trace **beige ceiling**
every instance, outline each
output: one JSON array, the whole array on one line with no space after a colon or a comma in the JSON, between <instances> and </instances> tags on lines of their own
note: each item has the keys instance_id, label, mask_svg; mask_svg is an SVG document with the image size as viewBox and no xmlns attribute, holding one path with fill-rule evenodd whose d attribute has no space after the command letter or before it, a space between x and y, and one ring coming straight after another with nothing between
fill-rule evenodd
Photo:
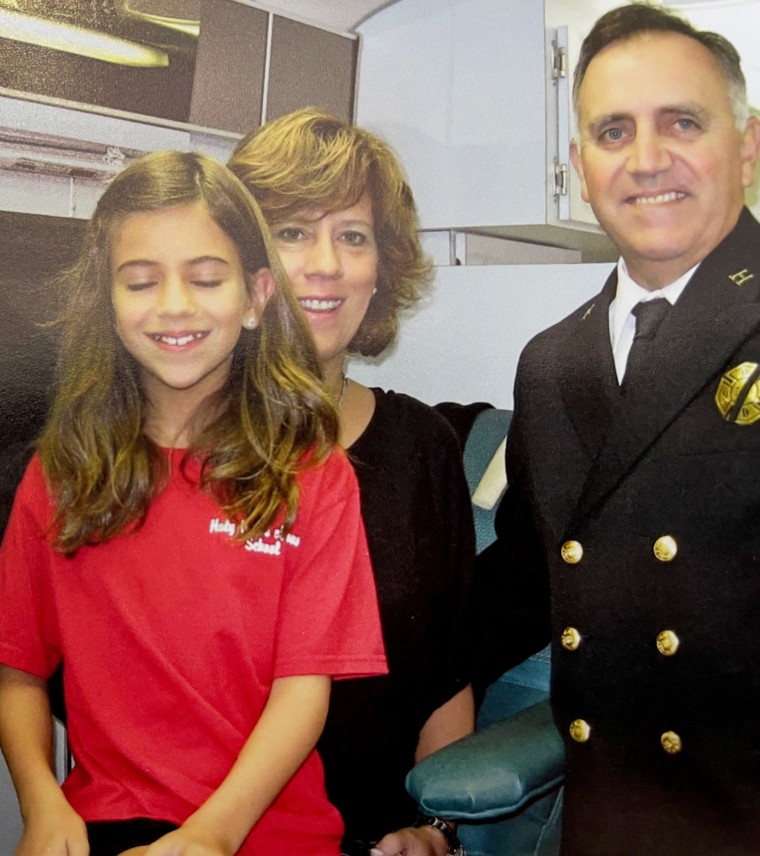
<instances>
[{"instance_id":1,"label":"beige ceiling","mask_svg":"<svg viewBox=\"0 0 760 856\"><path fill-rule=\"evenodd\" d=\"M257 0L257 5L333 29L341 31L352 31L355 26L371 14L381 8L390 4L393 0L261 0L260 4Z\"/></svg>"}]
</instances>

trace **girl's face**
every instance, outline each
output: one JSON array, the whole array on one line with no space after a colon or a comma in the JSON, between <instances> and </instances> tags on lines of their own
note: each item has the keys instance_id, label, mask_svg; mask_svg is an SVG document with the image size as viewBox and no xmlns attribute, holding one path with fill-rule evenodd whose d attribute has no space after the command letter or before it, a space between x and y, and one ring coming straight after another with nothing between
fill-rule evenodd
<instances>
[{"instance_id":1,"label":"girl's face","mask_svg":"<svg viewBox=\"0 0 760 856\"><path fill-rule=\"evenodd\" d=\"M323 368L332 363L341 365L348 345L356 333L367 311L377 279L378 251L374 230L374 221L370 197L366 193L355 206L327 213L311 210L305 210L273 227L274 239L282 263L309 322Z\"/></svg>"},{"instance_id":2,"label":"girl's face","mask_svg":"<svg viewBox=\"0 0 760 856\"><path fill-rule=\"evenodd\" d=\"M233 349L241 334L241 326L255 327L274 286L271 272L265 267L253 275L245 275L235 242L213 221L205 204L201 202L124 216L112 233L111 284L116 330L123 344L140 365L144 388L154 405L166 400L167 394L180 393L199 401L220 388L229 374Z\"/></svg>"}]
</instances>

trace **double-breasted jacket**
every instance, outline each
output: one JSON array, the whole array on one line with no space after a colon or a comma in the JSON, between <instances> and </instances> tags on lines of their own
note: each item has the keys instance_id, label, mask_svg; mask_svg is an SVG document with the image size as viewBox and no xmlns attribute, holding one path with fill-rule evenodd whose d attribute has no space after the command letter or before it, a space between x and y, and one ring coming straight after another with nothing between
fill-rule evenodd
<instances>
[{"instance_id":1,"label":"double-breasted jacket","mask_svg":"<svg viewBox=\"0 0 760 856\"><path fill-rule=\"evenodd\" d=\"M534 596L550 590L552 638L552 695L555 720L565 738L568 762L562 852L568 856L724 856L760 854L760 226L745 209L732 233L703 261L659 330L638 384L618 386L610 345L608 308L617 288L614 272L599 295L527 345L517 371L514 418L507 453L510 491L498 524L500 540L512 543L522 576L535 576Z\"/></svg>"}]
</instances>

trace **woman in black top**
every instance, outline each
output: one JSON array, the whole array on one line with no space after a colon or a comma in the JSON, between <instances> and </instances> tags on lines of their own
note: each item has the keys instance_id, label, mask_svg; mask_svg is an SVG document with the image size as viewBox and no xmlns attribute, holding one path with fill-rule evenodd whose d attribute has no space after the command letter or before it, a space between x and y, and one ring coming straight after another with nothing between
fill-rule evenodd
<instances>
[{"instance_id":1,"label":"woman in black top","mask_svg":"<svg viewBox=\"0 0 760 856\"><path fill-rule=\"evenodd\" d=\"M414 304L432 274L419 244L415 203L395 155L382 140L329 114L310 108L276 119L240 142L228 164L256 196L272 229L276 247L313 332L327 388L332 391L340 412L340 439L355 466L379 600L390 673L388 677L334 682L327 725L319 746L325 764L328 793L346 821L346 852L377 843L377 853L440 856L449 850L444 836L434 827L412 828L417 812L403 785L406 774L418 759L473 730L473 704L466 661L464 616L474 555L472 516L458 442L449 424L430 407L406 395L364 387L343 374L347 354L379 355L396 336L399 311Z\"/></svg>"}]
</instances>

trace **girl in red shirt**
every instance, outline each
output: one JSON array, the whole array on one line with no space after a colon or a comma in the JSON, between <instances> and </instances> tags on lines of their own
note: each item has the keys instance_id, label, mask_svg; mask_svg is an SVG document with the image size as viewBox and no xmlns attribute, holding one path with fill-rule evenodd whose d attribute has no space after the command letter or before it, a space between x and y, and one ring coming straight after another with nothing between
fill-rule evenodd
<instances>
[{"instance_id":1,"label":"girl in red shirt","mask_svg":"<svg viewBox=\"0 0 760 856\"><path fill-rule=\"evenodd\" d=\"M376 601L352 469L335 445L337 426L335 404L323 389L308 329L278 263L258 208L242 186L223 166L199 154L167 152L137 160L114 180L96 207L78 264L66 275L58 388L47 425L17 495L0 556L0 741L16 786L26 828L16 856L132 856L338 854L343 824L324 794L321 764L313 748L324 723L331 679L385 672ZM61 789L50 766L51 720L46 681L62 660L69 737L76 765Z\"/></svg>"}]
</instances>

